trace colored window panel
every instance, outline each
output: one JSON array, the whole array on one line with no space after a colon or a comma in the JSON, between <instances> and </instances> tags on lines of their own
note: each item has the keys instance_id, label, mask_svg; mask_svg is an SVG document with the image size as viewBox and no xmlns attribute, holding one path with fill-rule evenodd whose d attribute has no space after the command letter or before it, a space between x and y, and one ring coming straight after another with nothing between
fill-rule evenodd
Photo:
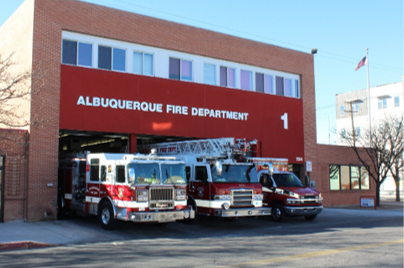
<instances>
[{"instance_id":1,"label":"colored window panel","mask_svg":"<svg viewBox=\"0 0 404 268\"><path fill-rule=\"evenodd\" d=\"M264 78L264 91L265 93L274 94L273 81L273 76L269 75L265 75Z\"/></svg>"},{"instance_id":2,"label":"colored window panel","mask_svg":"<svg viewBox=\"0 0 404 268\"><path fill-rule=\"evenodd\" d=\"M169 60L169 78L171 79L180 80L180 61L179 59L171 58Z\"/></svg>"},{"instance_id":3,"label":"colored window panel","mask_svg":"<svg viewBox=\"0 0 404 268\"><path fill-rule=\"evenodd\" d=\"M186 81L192 81L192 62L190 61L185 60L181 60L181 80Z\"/></svg>"},{"instance_id":4,"label":"colored window panel","mask_svg":"<svg viewBox=\"0 0 404 268\"><path fill-rule=\"evenodd\" d=\"M225 67L220 67L220 86L228 87L227 86L227 68Z\"/></svg>"},{"instance_id":5,"label":"colored window panel","mask_svg":"<svg viewBox=\"0 0 404 268\"><path fill-rule=\"evenodd\" d=\"M283 77L276 77L276 95L284 96L282 95L284 95L283 91L284 87L283 88L284 81Z\"/></svg>"},{"instance_id":6,"label":"colored window panel","mask_svg":"<svg viewBox=\"0 0 404 268\"><path fill-rule=\"evenodd\" d=\"M77 42L68 40L63 40L62 45L62 63L67 64L71 64L76 65L77 51Z\"/></svg>"},{"instance_id":7,"label":"colored window panel","mask_svg":"<svg viewBox=\"0 0 404 268\"><path fill-rule=\"evenodd\" d=\"M216 85L216 72L215 65L211 64L204 64L204 83L207 84L212 85Z\"/></svg>"},{"instance_id":8,"label":"colored window panel","mask_svg":"<svg viewBox=\"0 0 404 268\"><path fill-rule=\"evenodd\" d=\"M111 65L112 51L111 47L101 46L99 46L98 51L98 68L102 69L111 70Z\"/></svg>"},{"instance_id":9,"label":"colored window panel","mask_svg":"<svg viewBox=\"0 0 404 268\"><path fill-rule=\"evenodd\" d=\"M258 92L264 92L264 74L260 73L256 73L255 76L255 82L256 80L255 86L255 90Z\"/></svg>"},{"instance_id":10,"label":"colored window panel","mask_svg":"<svg viewBox=\"0 0 404 268\"><path fill-rule=\"evenodd\" d=\"M125 50L121 49L114 48L113 51L113 70L121 71L125 71L126 62L125 58L126 54Z\"/></svg>"},{"instance_id":11,"label":"colored window panel","mask_svg":"<svg viewBox=\"0 0 404 268\"><path fill-rule=\"evenodd\" d=\"M250 90L252 90L252 72L250 71L241 70L240 73L240 75L241 89Z\"/></svg>"},{"instance_id":12,"label":"colored window panel","mask_svg":"<svg viewBox=\"0 0 404 268\"><path fill-rule=\"evenodd\" d=\"M136 74L143 74L143 53L135 52L133 54L133 73Z\"/></svg>"},{"instance_id":13,"label":"colored window panel","mask_svg":"<svg viewBox=\"0 0 404 268\"><path fill-rule=\"evenodd\" d=\"M153 59L153 55L151 54L144 53L144 58L143 73L146 75L152 76L154 74Z\"/></svg>"},{"instance_id":14,"label":"colored window panel","mask_svg":"<svg viewBox=\"0 0 404 268\"><path fill-rule=\"evenodd\" d=\"M292 97L292 80L290 79L284 79L284 96Z\"/></svg>"},{"instance_id":15,"label":"colored window panel","mask_svg":"<svg viewBox=\"0 0 404 268\"><path fill-rule=\"evenodd\" d=\"M78 65L82 66L86 66L91 67L92 65L92 44L83 43L79 43L78 46Z\"/></svg>"}]
</instances>

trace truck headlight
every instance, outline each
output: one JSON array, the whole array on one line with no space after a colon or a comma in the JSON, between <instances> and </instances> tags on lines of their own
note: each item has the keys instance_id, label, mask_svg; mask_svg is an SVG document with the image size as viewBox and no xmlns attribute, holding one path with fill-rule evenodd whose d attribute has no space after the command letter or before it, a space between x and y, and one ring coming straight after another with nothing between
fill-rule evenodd
<instances>
[{"instance_id":1,"label":"truck headlight","mask_svg":"<svg viewBox=\"0 0 404 268\"><path fill-rule=\"evenodd\" d=\"M148 200L148 191L146 190L137 190L136 193L136 200L139 202L147 202Z\"/></svg>"},{"instance_id":2,"label":"truck headlight","mask_svg":"<svg viewBox=\"0 0 404 268\"><path fill-rule=\"evenodd\" d=\"M298 199L300 199L300 196L296 193L290 191L287 193L285 193L291 197Z\"/></svg>"},{"instance_id":3,"label":"truck headlight","mask_svg":"<svg viewBox=\"0 0 404 268\"><path fill-rule=\"evenodd\" d=\"M263 200L263 195L261 194L254 194L253 197L254 200L258 200L259 201Z\"/></svg>"},{"instance_id":4,"label":"truck headlight","mask_svg":"<svg viewBox=\"0 0 404 268\"><path fill-rule=\"evenodd\" d=\"M176 189L176 200L186 200L186 190L184 189Z\"/></svg>"},{"instance_id":5,"label":"truck headlight","mask_svg":"<svg viewBox=\"0 0 404 268\"><path fill-rule=\"evenodd\" d=\"M231 200L231 196L229 195L215 195L214 198L215 201L227 201Z\"/></svg>"}]
</instances>

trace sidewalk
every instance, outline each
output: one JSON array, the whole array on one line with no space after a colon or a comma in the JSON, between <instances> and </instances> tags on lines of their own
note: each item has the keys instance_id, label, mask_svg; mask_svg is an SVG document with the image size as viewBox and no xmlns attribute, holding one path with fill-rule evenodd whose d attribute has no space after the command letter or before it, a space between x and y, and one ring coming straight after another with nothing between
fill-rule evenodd
<instances>
[{"instance_id":1,"label":"sidewalk","mask_svg":"<svg viewBox=\"0 0 404 268\"><path fill-rule=\"evenodd\" d=\"M78 222L66 220L61 221L26 222L22 221L13 221L4 223L0 223L0 253L7 250L26 249L57 246L70 244L89 243L112 241L116 238L113 233L105 232L99 225L98 228L92 228L95 226L86 226L82 225ZM395 196L381 196L381 206L376 209L379 210L393 210L403 210L403 201L399 202L395 202ZM371 208L361 208L359 206L339 207L340 208L358 209L370 212Z\"/></svg>"}]
</instances>

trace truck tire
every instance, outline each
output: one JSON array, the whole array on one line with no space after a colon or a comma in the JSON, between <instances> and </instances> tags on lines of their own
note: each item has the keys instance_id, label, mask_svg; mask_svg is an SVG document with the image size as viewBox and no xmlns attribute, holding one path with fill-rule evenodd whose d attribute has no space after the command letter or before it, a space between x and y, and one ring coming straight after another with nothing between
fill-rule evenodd
<instances>
[{"instance_id":1,"label":"truck tire","mask_svg":"<svg viewBox=\"0 0 404 268\"><path fill-rule=\"evenodd\" d=\"M114 214L112 206L110 202L106 201L106 202L101 203L99 210L98 217L99 222L104 230L111 230L115 229L116 225L116 221L114 218Z\"/></svg>"},{"instance_id":2,"label":"truck tire","mask_svg":"<svg viewBox=\"0 0 404 268\"><path fill-rule=\"evenodd\" d=\"M315 219L316 219L317 215L318 214L314 215L306 216L304 218L309 221L311 221Z\"/></svg>"},{"instance_id":3,"label":"truck tire","mask_svg":"<svg viewBox=\"0 0 404 268\"><path fill-rule=\"evenodd\" d=\"M284 209L282 204L276 203L272 205L272 209L271 213L272 219L276 222L280 222L284 219L285 215Z\"/></svg>"}]
</instances>

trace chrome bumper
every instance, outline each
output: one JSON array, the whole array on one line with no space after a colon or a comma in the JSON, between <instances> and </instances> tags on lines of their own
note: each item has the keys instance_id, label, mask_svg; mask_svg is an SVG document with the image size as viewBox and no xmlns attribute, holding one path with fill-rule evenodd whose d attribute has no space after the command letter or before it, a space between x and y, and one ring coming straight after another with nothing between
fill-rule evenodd
<instances>
[{"instance_id":1,"label":"chrome bumper","mask_svg":"<svg viewBox=\"0 0 404 268\"><path fill-rule=\"evenodd\" d=\"M186 209L188 210L172 211L158 211L152 212L154 211L148 212L132 212L128 213L128 221L137 222L158 222L156 223L173 222L179 220L191 219L195 218L195 211L191 209Z\"/></svg>"},{"instance_id":2,"label":"chrome bumper","mask_svg":"<svg viewBox=\"0 0 404 268\"><path fill-rule=\"evenodd\" d=\"M212 216L221 217L240 217L261 216L267 216L271 215L271 208L262 207L260 208L238 208L240 209L235 208L231 208L227 210L223 209L214 209L214 215Z\"/></svg>"},{"instance_id":3,"label":"chrome bumper","mask_svg":"<svg viewBox=\"0 0 404 268\"><path fill-rule=\"evenodd\" d=\"M323 206L316 206L302 207L298 207L286 206L284 207L286 215L297 216L303 216L316 215L322 212L323 208Z\"/></svg>"}]
</instances>

